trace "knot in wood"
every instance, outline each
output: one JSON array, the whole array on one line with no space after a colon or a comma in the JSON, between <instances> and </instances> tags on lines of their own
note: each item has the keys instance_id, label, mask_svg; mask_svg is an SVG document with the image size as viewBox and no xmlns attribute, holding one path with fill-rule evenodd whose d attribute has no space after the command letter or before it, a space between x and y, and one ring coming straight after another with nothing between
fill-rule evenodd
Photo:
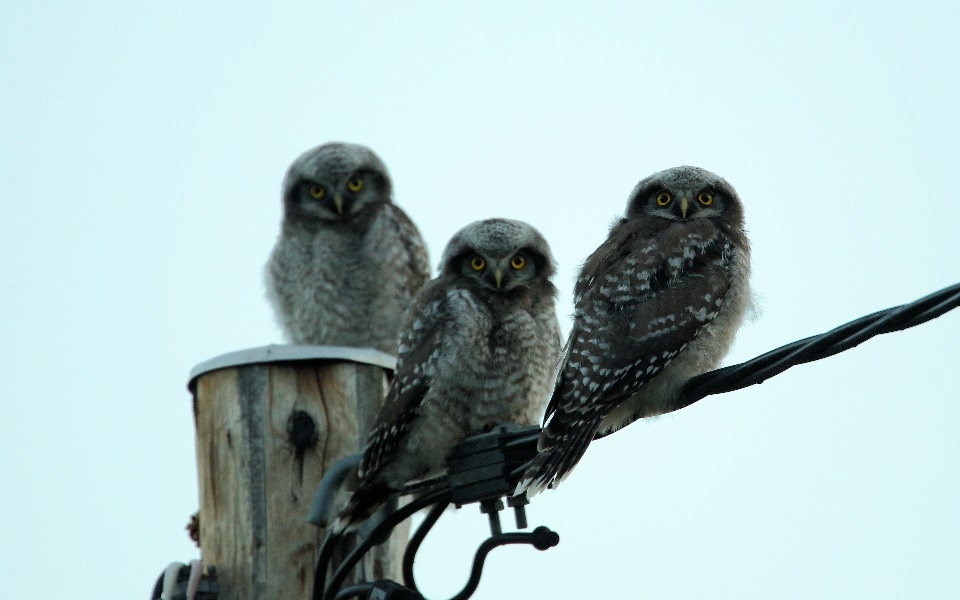
<instances>
[{"instance_id":1,"label":"knot in wood","mask_svg":"<svg viewBox=\"0 0 960 600\"><path fill-rule=\"evenodd\" d=\"M289 442L294 446L297 459L302 459L306 451L316 447L319 437L315 420L306 412L302 410L296 410L291 413L287 423L287 430Z\"/></svg>"}]
</instances>

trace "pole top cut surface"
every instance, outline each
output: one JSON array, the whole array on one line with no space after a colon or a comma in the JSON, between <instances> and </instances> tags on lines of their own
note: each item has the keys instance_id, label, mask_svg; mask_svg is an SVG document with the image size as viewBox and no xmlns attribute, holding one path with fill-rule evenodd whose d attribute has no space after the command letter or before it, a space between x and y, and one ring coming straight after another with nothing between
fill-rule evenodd
<instances>
[{"instance_id":1,"label":"pole top cut surface","mask_svg":"<svg viewBox=\"0 0 960 600\"><path fill-rule=\"evenodd\" d=\"M221 369L253 364L311 361L352 362L377 366L393 371L396 365L396 357L372 348L360 348L339 346L272 344L223 354L199 363L191 370L187 387L191 392L195 391L197 379L204 374Z\"/></svg>"}]
</instances>

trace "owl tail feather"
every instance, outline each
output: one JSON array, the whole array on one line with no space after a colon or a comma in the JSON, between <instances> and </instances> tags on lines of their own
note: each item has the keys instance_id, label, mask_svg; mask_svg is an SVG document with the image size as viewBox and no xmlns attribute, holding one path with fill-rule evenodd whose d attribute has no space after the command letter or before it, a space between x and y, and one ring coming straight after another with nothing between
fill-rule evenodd
<instances>
[{"instance_id":1,"label":"owl tail feather","mask_svg":"<svg viewBox=\"0 0 960 600\"><path fill-rule=\"evenodd\" d=\"M541 436L542 450L526 470L517 487L514 496L526 492L529 498L548 488L555 488L570 472L583 456L599 425L599 421L584 424L574 429L570 429L563 434L546 440ZM547 430L542 436L549 435Z\"/></svg>"},{"instance_id":2,"label":"owl tail feather","mask_svg":"<svg viewBox=\"0 0 960 600\"><path fill-rule=\"evenodd\" d=\"M363 485L353 492L330 527L331 533L337 535L347 532L355 531L367 519L378 512L386 503L391 492L390 488L382 483L377 482Z\"/></svg>"}]
</instances>

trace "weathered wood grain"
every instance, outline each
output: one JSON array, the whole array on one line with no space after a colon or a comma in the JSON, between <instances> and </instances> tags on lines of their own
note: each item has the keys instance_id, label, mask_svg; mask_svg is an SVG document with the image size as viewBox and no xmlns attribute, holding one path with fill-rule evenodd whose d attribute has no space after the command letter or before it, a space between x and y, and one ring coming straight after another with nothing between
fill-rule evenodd
<instances>
[{"instance_id":1,"label":"weathered wood grain","mask_svg":"<svg viewBox=\"0 0 960 600\"><path fill-rule=\"evenodd\" d=\"M326 469L341 457L360 451L386 390L386 371L377 366L348 362L304 361L292 363L247 364L200 374L195 383L195 407L200 498L200 546L204 564L215 566L221 589L220 600L298 600L310 598L317 548L324 532L305 521L316 486ZM363 581L381 578L400 579L400 557L409 532L403 527L361 564ZM301 426L308 414L316 427L316 445L298 448L291 439L291 420L298 411Z\"/></svg>"}]
</instances>

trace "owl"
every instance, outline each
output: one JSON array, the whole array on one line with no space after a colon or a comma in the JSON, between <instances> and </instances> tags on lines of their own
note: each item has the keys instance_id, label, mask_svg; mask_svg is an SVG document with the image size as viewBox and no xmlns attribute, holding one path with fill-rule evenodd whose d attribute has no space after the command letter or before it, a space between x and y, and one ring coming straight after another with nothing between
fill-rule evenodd
<instances>
[{"instance_id":1,"label":"owl","mask_svg":"<svg viewBox=\"0 0 960 600\"><path fill-rule=\"evenodd\" d=\"M455 234L443 252L439 275L421 290L407 314L402 330L398 365L386 399L368 439L351 496L332 528L339 532L369 515L406 482L442 471L447 454L458 442L508 422L527 426L538 421L552 389L560 352L559 326L555 310L556 290L551 280L556 268L548 245L542 234L526 223L502 218L474 222Z\"/></svg>"},{"instance_id":2,"label":"owl","mask_svg":"<svg viewBox=\"0 0 960 600\"><path fill-rule=\"evenodd\" d=\"M560 482L578 462L594 437L609 434L638 419L668 412L686 379L717 367L727 352L750 304L750 253L741 202L733 187L721 177L698 167L682 166L656 173L640 181L629 197L625 216L614 223L606 240L585 260L574 289L574 320L538 444L539 453L521 479L516 492L531 495Z\"/></svg>"},{"instance_id":3,"label":"owl","mask_svg":"<svg viewBox=\"0 0 960 600\"><path fill-rule=\"evenodd\" d=\"M345 143L327 143L303 153L290 167L282 184L283 216L280 235L266 267L267 293L286 336L291 343L371 347L396 356L401 318L417 291L431 278L427 249L414 223L392 200L392 183L383 162L367 147Z\"/></svg>"}]
</instances>

